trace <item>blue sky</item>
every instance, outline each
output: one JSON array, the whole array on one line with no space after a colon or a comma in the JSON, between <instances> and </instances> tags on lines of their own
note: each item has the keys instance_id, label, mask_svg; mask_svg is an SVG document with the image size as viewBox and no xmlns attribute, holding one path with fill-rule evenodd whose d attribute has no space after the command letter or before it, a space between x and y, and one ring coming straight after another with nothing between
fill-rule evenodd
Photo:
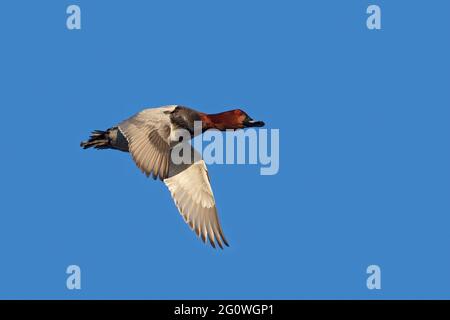
<instances>
[{"instance_id":1,"label":"blue sky","mask_svg":"<svg viewBox=\"0 0 450 320\"><path fill-rule=\"evenodd\" d=\"M450 298L449 216L450 210L450 120L449 1L220 1L19 1L2 1L0 16L0 72L2 119L2 135L0 223L0 298L192 298L359 298ZM168 104L183 104L211 114L237 107L280 131L280 172L273 176L261 176L257 165L210 165L209 171L224 231L232 247L222 251L214 250L200 242L184 223L163 184L144 177L127 154L111 151L84 151L78 145L93 129L106 129L143 108ZM382 31L369 31L366 27L366 7L377 3L382 9ZM69 31L66 27L66 7L72 3L82 7L82 30ZM65 268L74 263L82 269L82 290L67 290ZM373 263L381 267L382 290L366 289L366 268Z\"/></svg>"}]
</instances>

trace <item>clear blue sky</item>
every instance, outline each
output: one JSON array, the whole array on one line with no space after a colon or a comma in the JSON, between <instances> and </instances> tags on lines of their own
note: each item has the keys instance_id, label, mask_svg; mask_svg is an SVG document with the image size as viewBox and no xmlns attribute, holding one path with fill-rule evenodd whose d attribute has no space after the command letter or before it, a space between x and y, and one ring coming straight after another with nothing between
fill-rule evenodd
<instances>
[{"instance_id":1,"label":"clear blue sky","mask_svg":"<svg viewBox=\"0 0 450 320\"><path fill-rule=\"evenodd\" d=\"M249 1L21 1L2 1L0 15L0 66L2 137L0 223L0 298L450 298L450 98L449 1L438 1ZM106 129L147 106L184 104L210 113L237 107L266 122L268 128L280 128L280 174L260 177L258 166L211 165L209 169L222 223L231 247L223 251L210 249L198 240L179 215L164 184L143 177L127 153L83 150L78 145L94 129ZM366 7L377 3L382 9L382 31L369 31L366 27ZM82 290L66 290L66 267L72 263L82 267ZM79 4L82 11L82 30L66 30L66 8L70 4ZM379 292L366 289L366 268L373 263L381 266L382 288Z\"/></svg>"}]
</instances>

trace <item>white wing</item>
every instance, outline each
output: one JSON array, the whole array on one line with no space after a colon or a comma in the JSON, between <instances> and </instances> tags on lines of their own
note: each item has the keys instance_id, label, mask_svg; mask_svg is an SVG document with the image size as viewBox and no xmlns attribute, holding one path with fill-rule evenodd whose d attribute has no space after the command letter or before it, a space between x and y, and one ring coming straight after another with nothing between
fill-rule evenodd
<instances>
[{"instance_id":1,"label":"white wing","mask_svg":"<svg viewBox=\"0 0 450 320\"><path fill-rule=\"evenodd\" d=\"M186 165L181 172L177 173L180 170L174 170L176 174L164 180L171 193L176 205L184 219L189 225L205 243L208 238L211 245L215 248L215 241L222 249L224 244L228 247L228 243L221 228L218 216L213 193L210 184L207 168L203 160L199 160L191 165ZM172 162L171 166L175 166Z\"/></svg>"}]
</instances>

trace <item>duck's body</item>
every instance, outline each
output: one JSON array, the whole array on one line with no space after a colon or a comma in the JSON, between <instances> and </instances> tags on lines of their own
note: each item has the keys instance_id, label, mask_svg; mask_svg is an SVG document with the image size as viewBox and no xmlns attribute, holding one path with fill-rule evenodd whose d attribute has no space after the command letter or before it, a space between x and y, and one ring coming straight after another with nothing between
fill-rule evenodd
<instances>
[{"instance_id":1,"label":"duck's body","mask_svg":"<svg viewBox=\"0 0 450 320\"><path fill-rule=\"evenodd\" d=\"M157 108L151 108L145 109L128 119L105 131L95 130L88 141L82 142L81 146L85 149L92 147L99 149L114 149L130 153L137 166L148 176L158 177L167 185L178 208L185 220L205 243L207 237L211 245L215 248L215 242L222 248L224 244L228 246L219 222L214 198L210 184L206 165L202 159L188 164L174 164L171 160L171 151L174 146L179 143L179 138L175 133L177 129L185 129L194 137L194 121L202 121L202 131L210 129L226 130L257 126L264 126L263 122L252 120L244 111L236 110L210 115L186 107L175 105L170 105Z\"/></svg>"}]
</instances>

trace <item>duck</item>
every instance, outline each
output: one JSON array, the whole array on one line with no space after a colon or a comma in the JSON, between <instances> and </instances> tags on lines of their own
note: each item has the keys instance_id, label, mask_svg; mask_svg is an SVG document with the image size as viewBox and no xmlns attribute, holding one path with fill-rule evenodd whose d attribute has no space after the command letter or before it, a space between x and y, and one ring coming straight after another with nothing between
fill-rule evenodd
<instances>
[{"instance_id":1,"label":"duck","mask_svg":"<svg viewBox=\"0 0 450 320\"><path fill-rule=\"evenodd\" d=\"M192 161L188 163L174 163L171 158L171 150L180 143L180 139L173 133L178 129L188 130L191 139L195 136L194 121L201 121L201 133L207 130L237 130L252 127L261 127L266 124L262 121L255 121L247 113L240 109L236 109L214 114L207 114L182 105L166 105L159 107L146 108L127 119L105 130L96 130L92 131L89 139L79 144L84 149L111 149L129 153L137 166L146 176L161 180L166 185L177 208L186 223L204 243L208 242L215 249L217 244L221 249L230 244L225 237L219 218L206 164L199 154L192 148Z\"/></svg>"}]
</instances>

